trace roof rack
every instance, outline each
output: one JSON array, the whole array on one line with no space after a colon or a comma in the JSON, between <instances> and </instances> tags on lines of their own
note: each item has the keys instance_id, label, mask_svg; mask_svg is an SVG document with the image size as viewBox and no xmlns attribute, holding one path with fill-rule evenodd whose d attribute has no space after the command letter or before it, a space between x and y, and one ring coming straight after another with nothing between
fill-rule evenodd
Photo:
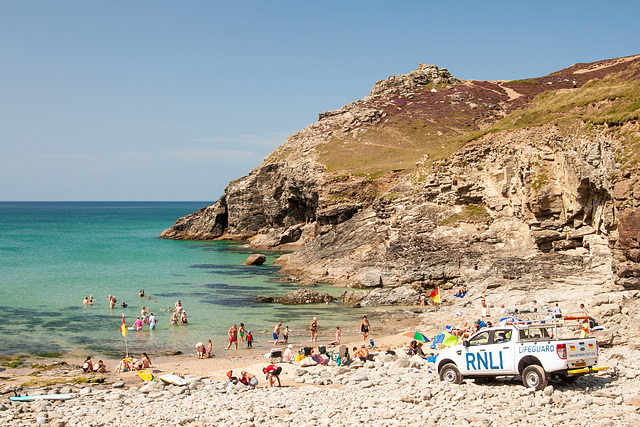
<instances>
[{"instance_id":1,"label":"roof rack","mask_svg":"<svg viewBox=\"0 0 640 427\"><path fill-rule=\"evenodd\" d=\"M527 315L519 317L510 316L500 319L499 324L502 325L510 325L520 329L524 329L546 327L546 328L553 327L553 337L558 337L558 328L580 325L584 320L588 320L590 317L583 312L571 312L561 316L562 317L555 317L554 313L550 310L545 313L521 313ZM577 321L576 324L572 322Z\"/></svg>"}]
</instances>

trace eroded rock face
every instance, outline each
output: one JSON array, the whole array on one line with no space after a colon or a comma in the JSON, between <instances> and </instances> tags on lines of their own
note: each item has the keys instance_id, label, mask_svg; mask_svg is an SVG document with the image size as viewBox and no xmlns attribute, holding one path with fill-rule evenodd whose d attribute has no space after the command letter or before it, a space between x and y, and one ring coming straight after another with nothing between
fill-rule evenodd
<instances>
[{"instance_id":1,"label":"eroded rock face","mask_svg":"<svg viewBox=\"0 0 640 427\"><path fill-rule=\"evenodd\" d=\"M481 286L531 287L574 282L578 276L585 282L613 290L619 284L628 289L640 289L640 179L629 171L622 177L615 161L617 142L602 132L562 131L553 125L489 134L460 148L444 160L430 165L419 161L412 172L390 174L378 179L347 175L336 176L317 160L325 144L336 134L356 134L381 123L385 114L369 107L365 100L400 94L406 100L416 88L432 83L459 84L447 71L431 66L423 66L414 72L378 82L366 99L320 115L319 121L293 135L250 174L229 184L224 195L213 205L177 221L162 237L193 239L248 239L253 247L297 250L278 261L284 276L309 283L328 282L355 288L410 286L417 291L439 286L452 287L456 281L473 279Z\"/></svg>"}]
</instances>

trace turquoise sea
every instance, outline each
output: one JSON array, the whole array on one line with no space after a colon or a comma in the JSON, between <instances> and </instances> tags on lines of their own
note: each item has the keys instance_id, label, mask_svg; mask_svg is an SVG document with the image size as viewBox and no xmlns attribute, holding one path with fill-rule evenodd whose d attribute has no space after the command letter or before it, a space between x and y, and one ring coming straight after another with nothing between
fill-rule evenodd
<instances>
[{"instance_id":1,"label":"turquoise sea","mask_svg":"<svg viewBox=\"0 0 640 427\"><path fill-rule=\"evenodd\" d=\"M271 264L281 253L267 252L267 263L259 268L241 265L253 251L238 242L164 240L156 237L177 219L206 206L208 202L0 202L0 310L3 314L0 326L0 356L24 353L42 355L54 353L76 356L99 354L115 357L124 351L124 339L119 330L124 312L127 325L132 326L143 305L149 307L159 321L155 330L130 331L127 340L130 352L160 354L166 351L194 352L195 342L212 339L215 352L226 346L226 332L231 324L243 322L254 333L256 349L267 348L275 322L281 321L293 330L292 341L303 342L308 339L307 328L313 316L318 316L321 336L332 337L336 326L355 331L359 323L360 310L347 310L338 303L295 306L252 303L256 295L280 295L298 287L278 280L277 271ZM170 325L170 313L166 312L178 299L182 300L189 319L188 325ZM108 295L116 296L118 303L113 311L109 309ZM319 286L337 297L343 289ZM93 295L95 305L82 305L83 297ZM142 299L137 295L142 288L151 300ZM124 301L129 305L124 310L119 305Z\"/></svg>"}]
</instances>

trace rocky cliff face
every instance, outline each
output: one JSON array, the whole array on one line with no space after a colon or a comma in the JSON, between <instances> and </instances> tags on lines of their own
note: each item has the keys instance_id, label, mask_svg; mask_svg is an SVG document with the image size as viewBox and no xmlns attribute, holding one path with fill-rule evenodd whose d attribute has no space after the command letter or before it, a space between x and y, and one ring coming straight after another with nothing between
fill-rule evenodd
<instances>
[{"instance_id":1,"label":"rocky cliff face","mask_svg":"<svg viewBox=\"0 0 640 427\"><path fill-rule=\"evenodd\" d=\"M568 288L581 288L591 296L603 290L640 289L640 180L634 155L639 139L638 115L639 57L573 67L542 78L511 82L460 81L438 67L421 65L418 70L378 82L367 97L337 110L321 113L317 122L293 135L250 174L229 184L223 197L213 205L179 220L161 235L165 238L192 239L248 239L255 248L297 249L280 260L283 275L296 280L332 282L354 287L394 287L407 285L419 290L442 286L447 289L464 280L483 289L498 287L526 302L533 288L555 293ZM612 98L607 81L624 80L632 92ZM622 106L626 115L612 119L613 103L627 100Z\"/></svg>"}]
</instances>

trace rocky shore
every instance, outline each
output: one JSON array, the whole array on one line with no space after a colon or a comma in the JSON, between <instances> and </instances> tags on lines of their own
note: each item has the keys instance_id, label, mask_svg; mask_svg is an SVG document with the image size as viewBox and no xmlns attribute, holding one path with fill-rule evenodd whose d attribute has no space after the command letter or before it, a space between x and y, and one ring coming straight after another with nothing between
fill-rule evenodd
<instances>
[{"instance_id":1,"label":"rocky shore","mask_svg":"<svg viewBox=\"0 0 640 427\"><path fill-rule=\"evenodd\" d=\"M0 401L0 416L5 426L33 425L38 422L52 426L105 426L109 425L208 426L300 425L306 426L353 425L463 425L483 426L530 425L581 426L606 425L629 426L640 425L640 385L636 379L640 373L640 351L624 348L601 351L601 357L612 369L596 375L583 377L570 386L555 379L542 391L527 390L517 378L499 378L487 384L468 379L460 386L439 381L431 363L415 356L409 359L384 353L360 367L318 366L302 368L295 365L283 364L282 387L266 389L263 374L257 375L261 382L256 390L242 385L229 385L222 377L186 375L187 386L164 385L161 381L127 387L123 382L91 387L65 386L45 391L73 394L73 398L63 402L36 401L31 403L8 402L6 397ZM30 389L30 395L39 391Z\"/></svg>"}]
</instances>

